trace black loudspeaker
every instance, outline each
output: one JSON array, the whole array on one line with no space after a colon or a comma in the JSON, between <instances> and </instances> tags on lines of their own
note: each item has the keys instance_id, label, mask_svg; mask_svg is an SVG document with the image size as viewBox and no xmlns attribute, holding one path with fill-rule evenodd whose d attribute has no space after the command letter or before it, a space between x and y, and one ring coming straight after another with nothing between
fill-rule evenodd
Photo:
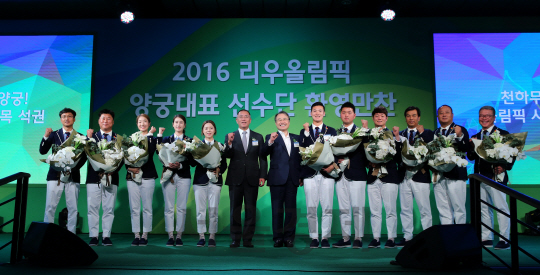
<instances>
[{"instance_id":1,"label":"black loudspeaker","mask_svg":"<svg viewBox=\"0 0 540 275\"><path fill-rule=\"evenodd\" d=\"M435 225L420 233L403 247L396 257L396 260L402 267L426 269L447 269L478 266L482 264L482 247L480 242L472 225L468 224L459 224L457 225Z\"/></svg>"},{"instance_id":2,"label":"black loudspeaker","mask_svg":"<svg viewBox=\"0 0 540 275\"><path fill-rule=\"evenodd\" d=\"M23 254L31 262L41 265L56 267L66 266L89 265L99 258L92 248L84 241L76 235L66 229L62 228L58 225L49 223L37 222L32 222L29 228L23 243Z\"/></svg>"}]
</instances>

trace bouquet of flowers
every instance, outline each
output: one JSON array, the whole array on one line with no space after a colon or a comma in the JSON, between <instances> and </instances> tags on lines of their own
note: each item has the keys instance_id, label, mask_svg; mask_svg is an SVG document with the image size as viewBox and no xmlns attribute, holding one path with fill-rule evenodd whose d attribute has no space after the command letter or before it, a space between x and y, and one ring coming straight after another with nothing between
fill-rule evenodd
<instances>
[{"instance_id":1,"label":"bouquet of flowers","mask_svg":"<svg viewBox=\"0 0 540 275\"><path fill-rule=\"evenodd\" d=\"M369 130L364 128L357 127L353 133L348 133L342 128L338 129L339 135L330 137L328 140L330 144L333 154L338 156L345 155L356 150L361 143L363 139L367 134Z\"/></svg>"},{"instance_id":2,"label":"bouquet of flowers","mask_svg":"<svg viewBox=\"0 0 540 275\"><path fill-rule=\"evenodd\" d=\"M318 141L311 145L306 148L300 147L300 153L302 160L301 165L306 165L315 170L318 171L334 162L334 157L328 141L323 143ZM336 177L339 172L339 168L335 167L336 169L332 171L331 175Z\"/></svg>"},{"instance_id":3,"label":"bouquet of flowers","mask_svg":"<svg viewBox=\"0 0 540 275\"><path fill-rule=\"evenodd\" d=\"M404 143L402 150L402 160L405 165L407 165L407 168L405 176L406 179L410 179L417 173L419 169L421 169L427 159L426 158L428 154L428 150L425 142L416 135L414 143L411 147L405 138Z\"/></svg>"},{"instance_id":4,"label":"bouquet of flowers","mask_svg":"<svg viewBox=\"0 0 540 275\"><path fill-rule=\"evenodd\" d=\"M148 146L148 142L147 137L140 132L135 132L129 138L123 135L122 142L122 149L124 153L124 159L126 164L131 167L138 168L142 167L149 159ZM133 173L128 170L128 172L133 180L137 183L142 183L142 171L136 174Z\"/></svg>"},{"instance_id":5,"label":"bouquet of flowers","mask_svg":"<svg viewBox=\"0 0 540 275\"><path fill-rule=\"evenodd\" d=\"M73 130L73 131L69 138L60 145L56 145L56 144L52 146L52 153L45 159L41 159L42 162L50 164L53 169L59 173L58 185L62 182L68 182L71 175L71 169L76 167L82 156L84 152L84 146L86 143L86 138Z\"/></svg>"},{"instance_id":6,"label":"bouquet of flowers","mask_svg":"<svg viewBox=\"0 0 540 275\"><path fill-rule=\"evenodd\" d=\"M371 163L378 164L383 164L388 162L392 160L394 155L397 153L395 149L395 143L393 135L391 131L382 129L381 127L377 127L372 129L369 133L369 142L364 144L365 148L365 154L367 158ZM388 173L384 164L378 168L374 169L372 175L379 177L385 177Z\"/></svg>"},{"instance_id":7,"label":"bouquet of flowers","mask_svg":"<svg viewBox=\"0 0 540 275\"><path fill-rule=\"evenodd\" d=\"M186 150L192 155L195 160L205 168L212 170L220 166L221 160L221 155L225 149L224 145L216 141L210 146L204 143L195 136L193 140L189 146L186 146ZM215 183L218 181L218 177L213 173L207 170L207 175L211 182Z\"/></svg>"},{"instance_id":8,"label":"bouquet of flowers","mask_svg":"<svg viewBox=\"0 0 540 275\"><path fill-rule=\"evenodd\" d=\"M528 132L525 132L513 134L501 135L499 131L497 130L482 140L474 139L472 140L475 147L475 151L478 155L481 158L488 162L495 164L503 164L512 163L514 158L517 160L525 159L526 157L523 151ZM498 175L496 181L497 179L501 183L504 177L504 173Z\"/></svg>"},{"instance_id":9,"label":"bouquet of flowers","mask_svg":"<svg viewBox=\"0 0 540 275\"><path fill-rule=\"evenodd\" d=\"M453 144L456 136L452 134L447 136L439 135L432 141L429 143L427 145L429 152L427 157L429 166L436 170L432 175L432 181L434 184L439 182L441 177L437 174L451 171L456 165L460 167L466 167L468 163L467 160L463 159L462 156L465 156L465 153L456 151Z\"/></svg>"},{"instance_id":10,"label":"bouquet of flowers","mask_svg":"<svg viewBox=\"0 0 540 275\"><path fill-rule=\"evenodd\" d=\"M191 145L191 141L187 137L183 140L177 140L171 143L166 143L156 146L159 153L158 155L160 160L164 167L164 170L161 177L160 181L161 185L171 179L173 175L173 171L168 168L170 164L183 162L187 157L187 144Z\"/></svg>"},{"instance_id":11,"label":"bouquet of flowers","mask_svg":"<svg viewBox=\"0 0 540 275\"><path fill-rule=\"evenodd\" d=\"M124 154L122 150L122 137L118 136L115 140L109 142L105 139L103 139L98 142L92 138L88 140L84 149L88 157L89 162L100 177L100 183L106 186L110 186L109 174L117 169L121 164L124 157Z\"/></svg>"}]
</instances>

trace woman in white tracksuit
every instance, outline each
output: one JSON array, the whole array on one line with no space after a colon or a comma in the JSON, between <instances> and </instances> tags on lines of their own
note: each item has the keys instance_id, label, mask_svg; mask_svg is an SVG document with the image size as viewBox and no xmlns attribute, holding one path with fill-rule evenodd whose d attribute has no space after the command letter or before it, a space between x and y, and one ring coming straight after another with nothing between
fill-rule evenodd
<instances>
[{"instance_id":1,"label":"woman in white tracksuit","mask_svg":"<svg viewBox=\"0 0 540 275\"><path fill-rule=\"evenodd\" d=\"M206 169L201 164L197 163L193 182L196 206L197 218L197 230L200 236L197 246L201 247L205 245L206 220L206 211L208 205L209 219L209 224L208 231L210 234L208 243L208 247L216 247L215 236L217 232L218 224L218 209L221 189L223 181L222 178L222 173L224 173L227 168L226 158L222 158L221 161L220 166L214 169ZM217 132L214 121L208 120L202 124L202 133L205 137L203 142L209 145L213 145L215 143L214 136ZM212 183L207 175L208 170L217 176L218 182Z\"/></svg>"},{"instance_id":2,"label":"woman in white tracksuit","mask_svg":"<svg viewBox=\"0 0 540 275\"><path fill-rule=\"evenodd\" d=\"M164 197L164 203L165 229L168 234L168 240L165 246L183 246L182 238L182 234L185 228L185 224L187 203L191 185L191 177L190 166L194 166L191 155L189 155L183 162L171 164L169 167L163 167L164 172L168 169L173 171L173 175L170 180L162 184L162 188ZM184 115L178 114L174 116L172 125L175 131L173 135L169 136L163 138L163 143L171 143L177 140L188 141L192 139L185 135L186 119ZM174 223L175 203L176 199L176 224ZM174 235L174 231L178 232L175 239Z\"/></svg>"},{"instance_id":3,"label":"woman in white tracksuit","mask_svg":"<svg viewBox=\"0 0 540 275\"><path fill-rule=\"evenodd\" d=\"M157 138L153 137L153 133L157 130L152 126L149 132L150 122L149 115L143 114L137 116L137 126L142 135L146 135L148 143L148 151L149 157L147 162L141 168L131 167L126 165L127 172L126 177L128 191L131 216L132 231L135 236L131 246L146 246L148 242L148 233L152 231L152 204L155 185L155 181L157 174L153 159L156 149L156 144L161 142L163 130L165 129L161 127ZM132 174L137 174L142 172L142 183L133 182ZM142 200L143 224L142 236L140 235L141 229L140 223L141 209L141 202Z\"/></svg>"}]
</instances>

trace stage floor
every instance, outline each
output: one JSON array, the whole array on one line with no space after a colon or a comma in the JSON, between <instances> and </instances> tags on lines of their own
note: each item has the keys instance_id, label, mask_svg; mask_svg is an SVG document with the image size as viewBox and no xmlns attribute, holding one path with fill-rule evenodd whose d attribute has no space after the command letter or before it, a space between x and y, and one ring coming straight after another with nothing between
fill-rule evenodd
<instances>
[{"instance_id":1,"label":"stage floor","mask_svg":"<svg viewBox=\"0 0 540 275\"><path fill-rule=\"evenodd\" d=\"M400 249L366 248L372 236L365 236L362 249L343 248L317 249L310 249L308 236L298 236L294 248L273 248L272 236L258 235L254 238L254 248L229 248L229 235L217 235L217 247L212 248L196 246L198 235L187 235L183 237L184 247L166 247L167 235L150 235L148 247L131 247L132 235L124 234L114 234L111 239L115 244L111 247L98 246L94 248L100 258L89 267L58 269L36 267L26 263L0 266L0 274L97 274L145 274L167 274L180 271L191 274L206 274L210 271L225 274L266 274L279 273L283 274L306 273L314 274L321 273L347 273L358 272L367 274L386 273L412 273L421 272L425 274L436 273L420 270L403 268L399 266L390 265L390 261L394 259ZM540 257L540 237L530 236L519 236L520 246L536 257ZM500 274L489 268L459 270L459 274ZM502 267L500 263L485 251L482 256L487 267ZM520 266L540 266L520 253ZM10 246L0 251L0 263L9 261ZM510 250L492 250L504 260L510 261ZM11 234L0 234L0 244L4 244L11 238ZM83 240L88 241L88 235L79 235ZM523 273L538 274L538 269ZM339 237L331 238L331 243L337 241ZM504 269L495 269L506 273Z\"/></svg>"}]
</instances>

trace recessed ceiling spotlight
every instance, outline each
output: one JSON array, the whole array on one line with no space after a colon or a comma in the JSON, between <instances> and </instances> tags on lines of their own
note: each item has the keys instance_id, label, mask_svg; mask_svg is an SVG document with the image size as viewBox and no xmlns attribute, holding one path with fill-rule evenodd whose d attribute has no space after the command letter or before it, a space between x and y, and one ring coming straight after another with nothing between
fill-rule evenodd
<instances>
[{"instance_id":1,"label":"recessed ceiling spotlight","mask_svg":"<svg viewBox=\"0 0 540 275\"><path fill-rule=\"evenodd\" d=\"M132 22L134 19L134 15L133 13L129 11L126 11L122 13L120 17L122 23L128 24Z\"/></svg>"},{"instance_id":2,"label":"recessed ceiling spotlight","mask_svg":"<svg viewBox=\"0 0 540 275\"><path fill-rule=\"evenodd\" d=\"M389 9L385 9L387 10L383 10L381 14L381 18L385 21L391 21L395 18L396 14L393 10Z\"/></svg>"}]
</instances>

